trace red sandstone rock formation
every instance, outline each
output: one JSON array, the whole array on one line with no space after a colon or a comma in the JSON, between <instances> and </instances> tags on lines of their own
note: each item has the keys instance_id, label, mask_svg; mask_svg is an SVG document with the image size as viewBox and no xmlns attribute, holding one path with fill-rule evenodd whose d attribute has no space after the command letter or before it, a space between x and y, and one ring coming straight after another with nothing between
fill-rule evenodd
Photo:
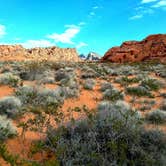
<instances>
[{"instance_id":1,"label":"red sandstone rock formation","mask_svg":"<svg viewBox=\"0 0 166 166\"><path fill-rule=\"evenodd\" d=\"M72 48L60 48L56 47L40 48L26 49L24 48L20 45L0 45L0 61L9 60L46 60L63 61L69 61L76 62L80 61L79 57L77 53L76 49Z\"/></svg>"},{"instance_id":2,"label":"red sandstone rock formation","mask_svg":"<svg viewBox=\"0 0 166 166\"><path fill-rule=\"evenodd\" d=\"M156 34L158 35L153 35L149 36L143 40L139 42L137 41L131 41L125 42L119 47L114 47L107 51L101 61L107 61L120 63L127 62L137 62L149 60L159 60L163 62L166 62L166 34Z\"/></svg>"}]
</instances>

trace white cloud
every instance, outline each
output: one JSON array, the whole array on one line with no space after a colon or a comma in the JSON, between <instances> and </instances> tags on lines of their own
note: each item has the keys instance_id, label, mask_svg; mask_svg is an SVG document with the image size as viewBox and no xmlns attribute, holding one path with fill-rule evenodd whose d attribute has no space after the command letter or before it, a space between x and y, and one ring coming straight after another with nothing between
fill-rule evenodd
<instances>
[{"instance_id":1,"label":"white cloud","mask_svg":"<svg viewBox=\"0 0 166 166\"><path fill-rule=\"evenodd\" d=\"M100 7L98 6L94 6L93 9L98 9Z\"/></svg>"},{"instance_id":2,"label":"white cloud","mask_svg":"<svg viewBox=\"0 0 166 166\"><path fill-rule=\"evenodd\" d=\"M72 40L80 31L80 26L72 25L66 25L65 27L67 28L64 33L60 34L56 33L50 34L52 35L47 35L47 38L53 39L56 43L60 42L61 43L70 44L74 44L74 42L72 42Z\"/></svg>"},{"instance_id":3,"label":"white cloud","mask_svg":"<svg viewBox=\"0 0 166 166\"><path fill-rule=\"evenodd\" d=\"M96 14L94 12L90 12L90 16L94 16Z\"/></svg>"},{"instance_id":4,"label":"white cloud","mask_svg":"<svg viewBox=\"0 0 166 166\"><path fill-rule=\"evenodd\" d=\"M141 4L142 3L147 3L156 2L158 0L142 0Z\"/></svg>"},{"instance_id":5,"label":"white cloud","mask_svg":"<svg viewBox=\"0 0 166 166\"><path fill-rule=\"evenodd\" d=\"M6 33L6 27L5 26L0 24L0 37L3 37Z\"/></svg>"},{"instance_id":6,"label":"white cloud","mask_svg":"<svg viewBox=\"0 0 166 166\"><path fill-rule=\"evenodd\" d=\"M141 14L140 15L136 15L129 18L129 20L133 20L140 19L144 16Z\"/></svg>"},{"instance_id":7,"label":"white cloud","mask_svg":"<svg viewBox=\"0 0 166 166\"><path fill-rule=\"evenodd\" d=\"M49 42L51 41L45 40L28 40L25 42L19 44L23 45L23 47L28 48L43 47L48 47L53 46L56 44Z\"/></svg>"},{"instance_id":8,"label":"white cloud","mask_svg":"<svg viewBox=\"0 0 166 166\"><path fill-rule=\"evenodd\" d=\"M81 49L79 48L87 46L89 45L83 42L81 42L77 44L76 47L77 49Z\"/></svg>"},{"instance_id":9,"label":"white cloud","mask_svg":"<svg viewBox=\"0 0 166 166\"><path fill-rule=\"evenodd\" d=\"M166 7L166 0L162 0L158 2L151 7L159 8Z\"/></svg>"},{"instance_id":10,"label":"white cloud","mask_svg":"<svg viewBox=\"0 0 166 166\"><path fill-rule=\"evenodd\" d=\"M82 26L86 24L86 22L81 22L77 25Z\"/></svg>"}]
</instances>

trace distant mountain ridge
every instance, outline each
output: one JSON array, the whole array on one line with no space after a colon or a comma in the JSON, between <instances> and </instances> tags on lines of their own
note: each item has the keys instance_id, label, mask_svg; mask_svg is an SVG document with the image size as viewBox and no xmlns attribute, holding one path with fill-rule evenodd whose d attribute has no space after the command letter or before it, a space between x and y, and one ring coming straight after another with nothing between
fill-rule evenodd
<instances>
[{"instance_id":1,"label":"distant mountain ridge","mask_svg":"<svg viewBox=\"0 0 166 166\"><path fill-rule=\"evenodd\" d=\"M93 61L99 61L100 59L100 55L94 52L89 52L88 55L81 54L79 55L82 60Z\"/></svg>"}]
</instances>

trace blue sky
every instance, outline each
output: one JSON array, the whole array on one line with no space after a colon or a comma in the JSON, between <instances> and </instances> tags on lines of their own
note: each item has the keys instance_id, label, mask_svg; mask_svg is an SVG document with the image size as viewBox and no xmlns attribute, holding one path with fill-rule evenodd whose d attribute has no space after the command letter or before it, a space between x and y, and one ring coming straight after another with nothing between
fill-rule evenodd
<instances>
[{"instance_id":1,"label":"blue sky","mask_svg":"<svg viewBox=\"0 0 166 166\"><path fill-rule=\"evenodd\" d=\"M102 55L111 47L119 45L124 41L129 40L141 40L150 34L161 33L166 33L166 0L0 0L0 44L21 44L27 48L40 46L44 47L56 45L62 47L76 47L79 53L88 53L89 51L93 51Z\"/></svg>"}]
</instances>

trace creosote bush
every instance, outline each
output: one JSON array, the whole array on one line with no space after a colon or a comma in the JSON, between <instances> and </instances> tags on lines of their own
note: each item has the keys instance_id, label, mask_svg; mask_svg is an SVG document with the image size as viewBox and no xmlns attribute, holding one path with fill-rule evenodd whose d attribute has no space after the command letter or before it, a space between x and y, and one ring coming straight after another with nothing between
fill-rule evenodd
<instances>
[{"instance_id":1,"label":"creosote bush","mask_svg":"<svg viewBox=\"0 0 166 166\"><path fill-rule=\"evenodd\" d=\"M142 122L137 112L131 110L130 106L124 102L118 101L115 105L108 102L103 104L99 106L99 109L96 115L90 116L83 120L76 121L65 126L61 126L57 129L49 128L47 132L46 145L52 152L56 154L56 157L61 165L90 165L94 166L107 165L133 165L137 166L144 165L159 165L164 166L166 162L164 159L166 152L166 143L165 134L158 131L147 131L142 128Z\"/></svg>"},{"instance_id":2,"label":"creosote bush","mask_svg":"<svg viewBox=\"0 0 166 166\"><path fill-rule=\"evenodd\" d=\"M108 89L112 89L113 87L113 85L112 84L108 82L105 82L101 84L101 86L100 90L103 92Z\"/></svg>"},{"instance_id":3,"label":"creosote bush","mask_svg":"<svg viewBox=\"0 0 166 166\"><path fill-rule=\"evenodd\" d=\"M11 121L10 120L5 117L7 116L1 116L0 114L0 142L5 140L10 137L15 136L17 134L16 129L13 125Z\"/></svg>"},{"instance_id":4,"label":"creosote bush","mask_svg":"<svg viewBox=\"0 0 166 166\"><path fill-rule=\"evenodd\" d=\"M159 124L166 123L166 112L162 110L156 110L151 112L150 111L147 115L146 113L146 119L147 121L155 124Z\"/></svg>"},{"instance_id":5,"label":"creosote bush","mask_svg":"<svg viewBox=\"0 0 166 166\"><path fill-rule=\"evenodd\" d=\"M166 101L165 99L162 103L161 108L162 109L165 111L166 111Z\"/></svg>"},{"instance_id":6,"label":"creosote bush","mask_svg":"<svg viewBox=\"0 0 166 166\"><path fill-rule=\"evenodd\" d=\"M135 83L137 83L141 80L140 79L136 77L130 78L129 79L126 75L126 77L121 77L114 80L116 81L114 82L119 83L124 86Z\"/></svg>"},{"instance_id":7,"label":"creosote bush","mask_svg":"<svg viewBox=\"0 0 166 166\"><path fill-rule=\"evenodd\" d=\"M0 74L0 84L9 85L15 87L20 83L20 78L18 76L14 75L11 73L3 73L5 74Z\"/></svg>"},{"instance_id":8,"label":"creosote bush","mask_svg":"<svg viewBox=\"0 0 166 166\"><path fill-rule=\"evenodd\" d=\"M115 88L111 88L113 89L108 89L103 92L103 99L104 99L112 101L116 101L124 98L124 94L122 92Z\"/></svg>"},{"instance_id":9,"label":"creosote bush","mask_svg":"<svg viewBox=\"0 0 166 166\"><path fill-rule=\"evenodd\" d=\"M159 81L155 79L147 78L148 79L144 79L141 83L141 87L142 86L146 88L151 91L155 91L159 90L159 89L162 85L160 81L159 83Z\"/></svg>"},{"instance_id":10,"label":"creosote bush","mask_svg":"<svg viewBox=\"0 0 166 166\"><path fill-rule=\"evenodd\" d=\"M0 100L0 114L4 114L8 116L8 117L12 117L16 116L19 112L22 105L21 100L20 102L19 98L12 96L9 96L5 97L1 99Z\"/></svg>"},{"instance_id":11,"label":"creosote bush","mask_svg":"<svg viewBox=\"0 0 166 166\"><path fill-rule=\"evenodd\" d=\"M91 79L86 79L83 86L84 86L84 88L88 90L92 90L94 88L95 84L95 80Z\"/></svg>"},{"instance_id":12,"label":"creosote bush","mask_svg":"<svg viewBox=\"0 0 166 166\"><path fill-rule=\"evenodd\" d=\"M153 96L150 91L146 88L142 86L138 86L134 87L128 87L126 88L126 92L131 95L140 97L143 96L153 97Z\"/></svg>"},{"instance_id":13,"label":"creosote bush","mask_svg":"<svg viewBox=\"0 0 166 166\"><path fill-rule=\"evenodd\" d=\"M19 87L16 91L15 94L22 102L25 105L42 106L42 105L45 106L49 104L51 102L59 105L59 104L63 103L65 97L64 94L63 89L60 87L59 87L54 90L49 89L41 87L25 86L21 86L23 87Z\"/></svg>"}]
</instances>

